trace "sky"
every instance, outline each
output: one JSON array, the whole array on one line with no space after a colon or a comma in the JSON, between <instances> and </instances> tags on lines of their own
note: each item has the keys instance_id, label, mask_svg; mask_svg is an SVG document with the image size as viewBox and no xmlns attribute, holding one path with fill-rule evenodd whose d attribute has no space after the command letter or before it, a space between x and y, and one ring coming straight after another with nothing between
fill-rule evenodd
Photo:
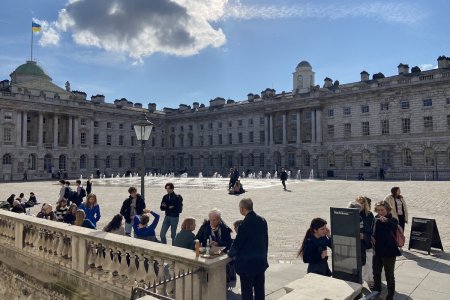
<instances>
[{"instance_id":1,"label":"sky","mask_svg":"<svg viewBox=\"0 0 450 300\"><path fill-rule=\"evenodd\" d=\"M164 107L176 108L181 104L203 103L208 106L209 100L219 97L241 101L246 99L248 93L259 93L267 88L274 88L277 93L292 91L292 74L300 61L309 60L315 74L315 83L322 86L325 76L344 83L359 82L362 69L372 74L380 72L387 76L396 75L398 63L405 63L425 70L437 67L437 57L443 55L450 56L450 17L450 0L338 0L132 0L2 0L0 12L0 80L10 79L9 74L30 58L31 34L31 21L41 24L42 31L34 34L33 58L52 78L54 83L62 87L69 80L72 90L85 91L88 95L104 94L107 102L122 98L145 105L155 102L158 110Z\"/></svg>"}]
</instances>

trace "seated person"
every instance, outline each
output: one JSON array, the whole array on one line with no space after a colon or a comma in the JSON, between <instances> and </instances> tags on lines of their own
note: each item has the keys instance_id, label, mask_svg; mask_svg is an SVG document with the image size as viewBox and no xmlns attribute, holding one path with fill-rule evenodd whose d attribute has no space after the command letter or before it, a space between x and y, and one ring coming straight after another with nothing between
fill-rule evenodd
<instances>
[{"instance_id":1,"label":"seated person","mask_svg":"<svg viewBox=\"0 0 450 300\"><path fill-rule=\"evenodd\" d=\"M45 219L54 221L56 220L56 216L52 209L52 206L53 205L44 203L41 210L36 216L36 217Z\"/></svg>"},{"instance_id":2,"label":"seated person","mask_svg":"<svg viewBox=\"0 0 450 300\"><path fill-rule=\"evenodd\" d=\"M152 211L149 212L153 215L154 219L151 225L149 227L148 224L150 219L148 214L144 214L140 217L137 215L135 215L133 225L134 230L136 238L141 239L157 242L158 241L156 237L155 228L156 228L159 221L160 216L156 212ZM145 213L149 211L148 209L144 209Z\"/></svg>"},{"instance_id":3,"label":"seated person","mask_svg":"<svg viewBox=\"0 0 450 300\"><path fill-rule=\"evenodd\" d=\"M104 227L103 231L117 234L121 235L125 235L123 221L124 219L122 215L120 214L116 214L108 224Z\"/></svg>"},{"instance_id":4,"label":"seated person","mask_svg":"<svg viewBox=\"0 0 450 300\"><path fill-rule=\"evenodd\" d=\"M27 208L32 207L37 204L38 204L37 198L36 197L34 193L32 192L30 192L30 196L28 200L25 204L26 209Z\"/></svg>"},{"instance_id":5,"label":"seated person","mask_svg":"<svg viewBox=\"0 0 450 300\"><path fill-rule=\"evenodd\" d=\"M181 231L176 235L174 242L174 246L193 250L194 248L195 250L195 234L192 232L194 231L196 227L196 223L194 218L186 218L182 223L181 227Z\"/></svg>"},{"instance_id":6,"label":"seated person","mask_svg":"<svg viewBox=\"0 0 450 300\"><path fill-rule=\"evenodd\" d=\"M11 208L11 212L20 213L24 213L25 211L23 207L20 202L20 198L18 198L13 201L13 207Z\"/></svg>"},{"instance_id":7,"label":"seated person","mask_svg":"<svg viewBox=\"0 0 450 300\"><path fill-rule=\"evenodd\" d=\"M86 218L86 214L84 210L78 209L75 215L75 220L73 225L79 226L92 229L96 229L95 225L90 220Z\"/></svg>"},{"instance_id":8,"label":"seated person","mask_svg":"<svg viewBox=\"0 0 450 300\"><path fill-rule=\"evenodd\" d=\"M241 185L240 180L237 180L234 185L232 189L230 190L230 194L241 194L245 192L245 190L243 188L242 183Z\"/></svg>"},{"instance_id":9,"label":"seated person","mask_svg":"<svg viewBox=\"0 0 450 300\"><path fill-rule=\"evenodd\" d=\"M221 218L221 213L219 209L215 208L210 211L209 215L209 219L204 221L197 234L195 239L198 239L203 247L206 247L208 238L210 241L211 246L225 247L224 251L227 251L230 247L232 242L231 235L232 230L225 224Z\"/></svg>"},{"instance_id":10,"label":"seated person","mask_svg":"<svg viewBox=\"0 0 450 300\"><path fill-rule=\"evenodd\" d=\"M63 222L64 218L68 211L67 200L65 199L61 199L57 204L55 213L56 217L56 220L59 222Z\"/></svg>"},{"instance_id":11,"label":"seated person","mask_svg":"<svg viewBox=\"0 0 450 300\"><path fill-rule=\"evenodd\" d=\"M75 203L71 203L66 213L63 218L63 222L66 223L71 224L73 225L75 221L76 211L77 213L78 208L76 204Z\"/></svg>"}]
</instances>

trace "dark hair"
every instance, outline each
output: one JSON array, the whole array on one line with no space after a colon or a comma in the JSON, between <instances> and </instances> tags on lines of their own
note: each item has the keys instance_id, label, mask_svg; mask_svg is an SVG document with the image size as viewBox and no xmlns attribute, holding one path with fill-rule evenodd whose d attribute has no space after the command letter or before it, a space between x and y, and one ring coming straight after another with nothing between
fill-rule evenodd
<instances>
[{"instance_id":1,"label":"dark hair","mask_svg":"<svg viewBox=\"0 0 450 300\"><path fill-rule=\"evenodd\" d=\"M141 224L143 225L147 225L149 223L149 219L150 220L148 215L145 214L141 216Z\"/></svg>"},{"instance_id":2,"label":"dark hair","mask_svg":"<svg viewBox=\"0 0 450 300\"><path fill-rule=\"evenodd\" d=\"M69 181L65 181L66 186L67 185L70 185L70 182Z\"/></svg>"},{"instance_id":3,"label":"dark hair","mask_svg":"<svg viewBox=\"0 0 450 300\"><path fill-rule=\"evenodd\" d=\"M19 196L20 198L24 197L24 193L20 193Z\"/></svg>"},{"instance_id":4,"label":"dark hair","mask_svg":"<svg viewBox=\"0 0 450 300\"><path fill-rule=\"evenodd\" d=\"M78 184L81 184L81 180L76 180L77 185Z\"/></svg>"},{"instance_id":5,"label":"dark hair","mask_svg":"<svg viewBox=\"0 0 450 300\"><path fill-rule=\"evenodd\" d=\"M297 256L303 256L304 249L305 243L308 238L314 234L314 230L317 230L327 224L326 220L325 220L321 218L314 218L311 222L310 226L306 233L304 238L300 249L297 254Z\"/></svg>"},{"instance_id":6,"label":"dark hair","mask_svg":"<svg viewBox=\"0 0 450 300\"><path fill-rule=\"evenodd\" d=\"M168 187L173 190L174 188L174 187L173 183L170 182L165 184L165 189Z\"/></svg>"},{"instance_id":7,"label":"dark hair","mask_svg":"<svg viewBox=\"0 0 450 300\"><path fill-rule=\"evenodd\" d=\"M59 183L65 184L66 182L66 181L62 179L58 181L60 182Z\"/></svg>"},{"instance_id":8,"label":"dark hair","mask_svg":"<svg viewBox=\"0 0 450 300\"><path fill-rule=\"evenodd\" d=\"M396 193L397 195L397 191L401 188L399 187L392 187L391 190L391 194L394 198L394 200L397 196Z\"/></svg>"},{"instance_id":9,"label":"dark hair","mask_svg":"<svg viewBox=\"0 0 450 300\"><path fill-rule=\"evenodd\" d=\"M119 228L120 228L121 224L122 224L123 216L120 214L116 214L108 224L104 227L103 231L108 232L112 232L110 231L115 230Z\"/></svg>"},{"instance_id":10,"label":"dark hair","mask_svg":"<svg viewBox=\"0 0 450 300\"><path fill-rule=\"evenodd\" d=\"M137 188L133 186L128 189L128 193L130 194L134 192L137 192Z\"/></svg>"},{"instance_id":11,"label":"dark hair","mask_svg":"<svg viewBox=\"0 0 450 300\"><path fill-rule=\"evenodd\" d=\"M34 192L30 192L30 195L35 195Z\"/></svg>"}]
</instances>

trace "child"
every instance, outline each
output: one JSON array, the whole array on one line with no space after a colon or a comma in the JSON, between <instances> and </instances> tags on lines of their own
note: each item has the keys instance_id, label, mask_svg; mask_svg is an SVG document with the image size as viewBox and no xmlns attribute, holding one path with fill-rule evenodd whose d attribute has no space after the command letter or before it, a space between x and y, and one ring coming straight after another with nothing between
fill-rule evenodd
<instances>
[{"instance_id":1,"label":"child","mask_svg":"<svg viewBox=\"0 0 450 300\"><path fill-rule=\"evenodd\" d=\"M56 216L56 221L61 222L63 222L64 218L67 213L68 209L67 204L67 200L63 198L63 199L58 202L56 208L55 212Z\"/></svg>"},{"instance_id":2,"label":"child","mask_svg":"<svg viewBox=\"0 0 450 300\"><path fill-rule=\"evenodd\" d=\"M94 225L95 227L100 218L101 218L100 209L99 204L98 206L96 195L91 193L87 196L86 201L82 203L79 207L79 209L84 210L86 215L86 218L91 221Z\"/></svg>"},{"instance_id":3,"label":"child","mask_svg":"<svg viewBox=\"0 0 450 300\"><path fill-rule=\"evenodd\" d=\"M117 234L122 235L124 235L124 230L123 219L124 219L122 215L120 214L116 214L110 222L104 227L103 231Z\"/></svg>"},{"instance_id":4,"label":"child","mask_svg":"<svg viewBox=\"0 0 450 300\"><path fill-rule=\"evenodd\" d=\"M147 226L149 222L149 217L147 214L143 214L140 218L137 214L134 218L133 228L135 233L135 236L139 239L143 239L152 241L157 242L156 236L155 229L159 221L160 215L154 212L155 211L150 211L150 213L154 216L154 220L150 226ZM148 210L144 210L145 213Z\"/></svg>"},{"instance_id":5,"label":"child","mask_svg":"<svg viewBox=\"0 0 450 300\"><path fill-rule=\"evenodd\" d=\"M325 276L331 276L332 274L329 268L327 261L328 260L327 247L331 248L330 231L326 226L327 222L321 218L314 218L311 222L310 227L306 233L300 249L297 256L302 256L304 262L308 264L307 273L314 273Z\"/></svg>"}]
</instances>

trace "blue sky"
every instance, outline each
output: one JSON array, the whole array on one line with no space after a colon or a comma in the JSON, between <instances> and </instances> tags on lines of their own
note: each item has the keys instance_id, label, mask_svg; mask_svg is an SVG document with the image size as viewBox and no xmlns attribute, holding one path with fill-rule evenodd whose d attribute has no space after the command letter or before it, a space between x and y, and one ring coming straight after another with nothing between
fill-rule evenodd
<instances>
[{"instance_id":1,"label":"blue sky","mask_svg":"<svg viewBox=\"0 0 450 300\"><path fill-rule=\"evenodd\" d=\"M300 60L309 60L316 74L316 83L322 86L325 76L344 83L359 81L362 69L372 74L382 72L387 76L396 74L399 62L424 69L435 68L438 55L450 55L450 17L450 0L353 1L309 0L74 0L3 0L0 12L0 23L2 30L0 37L0 80L9 79L10 72L30 58L31 19L41 23L44 31L35 35L34 57L59 86L63 87L66 80L70 81L72 89L85 91L87 95L104 94L108 103L123 97L131 101L143 103L156 102L159 109L198 102L208 105L211 98L219 97L243 101L248 93L258 93L269 87L279 92L292 90L292 73Z\"/></svg>"}]
</instances>

